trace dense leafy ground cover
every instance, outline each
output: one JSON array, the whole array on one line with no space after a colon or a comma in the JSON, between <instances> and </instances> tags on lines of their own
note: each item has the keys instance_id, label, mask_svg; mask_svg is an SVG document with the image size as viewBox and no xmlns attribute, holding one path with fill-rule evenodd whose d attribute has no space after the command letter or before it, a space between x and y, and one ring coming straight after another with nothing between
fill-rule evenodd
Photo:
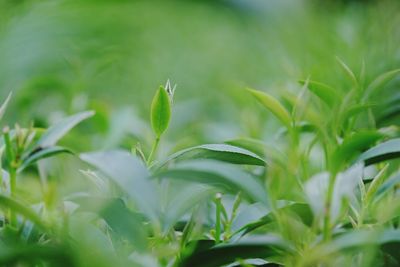
<instances>
[{"instance_id":1,"label":"dense leafy ground cover","mask_svg":"<svg viewBox=\"0 0 400 267\"><path fill-rule=\"evenodd\" d=\"M1 126L0 143L0 266L142 266L147 267L248 266L400 266L399 194L400 174L400 63L400 10L398 1L371 1L365 5L355 1L135 1L0 1L0 87L4 99L0 109ZM156 85L169 77L174 79L156 89ZM8 97L10 87L15 89Z\"/></svg>"},{"instance_id":2,"label":"dense leafy ground cover","mask_svg":"<svg viewBox=\"0 0 400 267\"><path fill-rule=\"evenodd\" d=\"M149 155L145 155L138 144L132 151L116 150L84 153L76 156L92 167L83 173L92 184L91 191L77 191L60 199L54 198L56 185L49 183L45 171L41 171L40 159L73 152L56 144L73 126L94 115L90 110L64 119L47 129L25 128L16 125L14 129L4 128L2 136L2 156L4 164L0 202L3 211L0 260L3 265L20 263L36 266L200 266L280 266L398 266L400 241L398 196L399 172L400 142L397 126L377 128L378 121L371 111L374 106L373 100L383 87L400 73L398 69L383 73L367 85L342 62L338 61L348 79L353 82L350 90L336 90L326 84L308 79L300 82L303 86L299 94L286 98L288 108L268 93L251 89L246 90L279 120L282 126L274 146L266 146L262 141L249 138L230 140L222 144L205 144L184 149L164 158L156 158L157 150L169 125L175 90L169 81L157 90L151 105L151 124L154 134L154 143ZM31 206L18 190L20 174L37 164L44 198ZM1 107L2 116L11 97Z\"/></svg>"}]
</instances>

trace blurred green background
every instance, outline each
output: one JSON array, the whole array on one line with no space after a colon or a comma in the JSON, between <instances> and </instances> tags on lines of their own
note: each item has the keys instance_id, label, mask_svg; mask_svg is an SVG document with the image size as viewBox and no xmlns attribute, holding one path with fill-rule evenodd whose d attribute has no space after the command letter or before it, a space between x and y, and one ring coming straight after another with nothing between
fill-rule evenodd
<instances>
[{"instance_id":1,"label":"blurred green background","mask_svg":"<svg viewBox=\"0 0 400 267\"><path fill-rule=\"evenodd\" d=\"M297 80L310 78L342 89L351 84L336 61L337 56L350 67L356 75L365 75L365 82L371 81L377 74L400 67L400 1L318 1L283 0L169 1L107 0L33 1L0 0L0 89L3 98L12 90L14 96L7 115L9 123L17 121L25 125L34 120L36 125L45 126L65 115L87 109L95 109L98 115L70 135L71 145L80 150L84 150L134 145L136 141L144 142L146 151L153 138L148 126L149 106L155 90L168 79L178 84L174 104L173 123L164 144L164 150L168 151L202 142L219 142L227 139L245 136L264 138L276 127L275 121L259 108L242 88L249 86L280 96L285 92L299 92ZM399 81L395 81L388 88L384 96L376 101L388 101L399 91Z\"/></svg>"}]
</instances>

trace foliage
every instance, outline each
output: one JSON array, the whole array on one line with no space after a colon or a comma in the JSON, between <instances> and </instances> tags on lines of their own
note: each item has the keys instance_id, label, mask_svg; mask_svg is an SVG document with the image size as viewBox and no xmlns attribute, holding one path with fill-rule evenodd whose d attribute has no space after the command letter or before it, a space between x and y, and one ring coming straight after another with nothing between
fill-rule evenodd
<instances>
[{"instance_id":1,"label":"foliage","mask_svg":"<svg viewBox=\"0 0 400 267\"><path fill-rule=\"evenodd\" d=\"M282 153L278 157L261 141L229 141L225 144L209 144L186 148L160 160L157 151L161 136L167 129L171 117L172 94L170 82L157 90L151 106L151 122L155 136L155 142L148 156L137 146L131 151L116 150L84 153L79 155L80 159L92 166L92 170L82 172L96 189L88 192L77 192L58 199L52 198L46 175L40 172L43 159L71 151L56 144L74 126L94 115L89 110L61 120L47 129L25 128L16 125L14 129L4 128L1 148L3 160L1 206L3 211L1 243L4 249L0 257L2 264L27 264L31 266L58 266L62 263L68 266L224 266L312 266L322 264L326 266L348 265L357 266L396 266L400 263L397 251L400 245L400 231L397 227L399 210L397 190L399 167L400 148L397 129L388 132L386 128L376 128L377 120L370 112L373 92L378 89L383 77L394 79L396 70L380 76L366 86L361 86L357 77L352 74L354 82L350 89L334 88L319 82L305 80L298 96L286 107L274 96L252 89L248 90L266 109L276 116L285 128L274 148ZM31 206L18 191L21 183L20 176L34 165L38 166L41 185L44 191L43 199ZM0 110L4 111L10 99L7 98ZM344 63L340 62L348 73L353 73ZM91 257L84 257L86 251L93 253ZM265 150L261 154L259 148L264 146ZM366 114L370 120L363 120ZM353 113L348 110L360 109Z\"/></svg>"},{"instance_id":2,"label":"foliage","mask_svg":"<svg viewBox=\"0 0 400 267\"><path fill-rule=\"evenodd\" d=\"M266 5L278 13L266 11L263 4L252 6L256 1L170 1L115 1L42 2L24 1L18 4L0 0L0 44L2 59L0 63L0 86L17 84L18 90L4 98L0 113L3 129L0 135L0 266L94 266L180 267L259 266L400 266L400 231L400 159L398 39L398 3L383 1L366 5L304 2L304 6L285 7L284 1L272 1ZM38 57L42 63L36 70L37 54L25 58L26 52L12 49L26 33L39 26L41 39L27 34L27 39L39 41ZM179 91L170 81L153 91L155 81L164 79L168 71L179 73ZM76 53L64 44L60 36L92 41L79 43ZM68 71L53 57L57 51L66 56ZM21 114L30 114L13 127L7 126ZM42 23L40 19L46 11L56 16ZM194 43L191 48L182 49L182 40ZM123 63L109 55L131 58ZM127 85L146 89L130 91L123 87ZM49 88L59 89L66 94L51 93ZM141 64L151 57L155 64ZM120 107L119 103L129 103L129 108ZM154 5L165 7L166 11L161 12ZM132 66L139 71L131 77ZM118 47L108 46L109 42L118 43ZM192 39L182 39L189 32ZM331 55L338 50L340 58ZM255 89L267 86L269 91ZM25 89L19 82L27 81ZM26 15L19 18L13 12ZM293 24L300 28L293 32ZM132 111L138 106L140 113Z\"/></svg>"}]
</instances>

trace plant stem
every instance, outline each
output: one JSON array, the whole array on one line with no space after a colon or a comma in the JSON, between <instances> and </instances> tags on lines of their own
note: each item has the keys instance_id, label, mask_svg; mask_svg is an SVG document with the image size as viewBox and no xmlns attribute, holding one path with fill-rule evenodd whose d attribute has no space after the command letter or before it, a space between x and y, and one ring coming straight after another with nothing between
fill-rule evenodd
<instances>
[{"instance_id":1,"label":"plant stem","mask_svg":"<svg viewBox=\"0 0 400 267\"><path fill-rule=\"evenodd\" d=\"M325 213L323 229L323 236L325 241L326 241L330 240L331 236L331 210L334 187L336 178L336 174L335 173L331 173L329 177L327 193L326 198L325 209Z\"/></svg>"},{"instance_id":2,"label":"plant stem","mask_svg":"<svg viewBox=\"0 0 400 267\"><path fill-rule=\"evenodd\" d=\"M10 190L12 199L14 196L15 198L16 186L17 186L16 182L17 174L16 169L12 167L11 169L10 167ZM11 225L14 227L18 226L17 225L17 218L15 213L11 210L10 211Z\"/></svg>"},{"instance_id":3,"label":"plant stem","mask_svg":"<svg viewBox=\"0 0 400 267\"><path fill-rule=\"evenodd\" d=\"M216 202L216 214L215 231L215 238L216 244L218 244L220 243L221 229L221 195L218 193L216 197L215 204Z\"/></svg>"},{"instance_id":4,"label":"plant stem","mask_svg":"<svg viewBox=\"0 0 400 267\"><path fill-rule=\"evenodd\" d=\"M15 159L16 158L12 147L10 138L9 133L9 129L7 126L3 131L4 135L4 139L6 148L6 154L8 162L10 181L10 189L11 197L15 197L16 190L17 166ZM17 218L15 213L10 209L10 221L12 226L15 227L17 226Z\"/></svg>"},{"instance_id":5,"label":"plant stem","mask_svg":"<svg viewBox=\"0 0 400 267\"><path fill-rule=\"evenodd\" d=\"M159 144L160 140L160 136L157 136L153 145L152 148L151 152L147 160L147 165L150 165L153 160L154 157L157 151Z\"/></svg>"}]
</instances>

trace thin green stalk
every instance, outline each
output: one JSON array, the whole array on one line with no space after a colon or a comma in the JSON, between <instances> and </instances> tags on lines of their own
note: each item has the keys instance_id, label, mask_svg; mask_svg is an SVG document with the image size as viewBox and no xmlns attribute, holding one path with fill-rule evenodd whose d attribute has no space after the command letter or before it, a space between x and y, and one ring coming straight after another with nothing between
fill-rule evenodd
<instances>
[{"instance_id":1,"label":"thin green stalk","mask_svg":"<svg viewBox=\"0 0 400 267\"><path fill-rule=\"evenodd\" d=\"M331 231L331 211L334 188L336 178L336 174L335 173L331 173L329 177L329 181L326 198L325 209L325 213L323 229L323 236L325 241L331 240L330 239L332 234Z\"/></svg>"},{"instance_id":2,"label":"thin green stalk","mask_svg":"<svg viewBox=\"0 0 400 267\"><path fill-rule=\"evenodd\" d=\"M11 168L10 171L10 187L11 197L15 197L16 187L16 170L13 168ZM18 226L17 225L17 218L15 213L11 210L10 211L11 225L14 227Z\"/></svg>"},{"instance_id":3,"label":"thin green stalk","mask_svg":"<svg viewBox=\"0 0 400 267\"><path fill-rule=\"evenodd\" d=\"M216 214L215 231L215 238L216 244L218 244L220 243L221 229L221 194L218 193L215 200L216 206Z\"/></svg>"},{"instance_id":4,"label":"thin green stalk","mask_svg":"<svg viewBox=\"0 0 400 267\"><path fill-rule=\"evenodd\" d=\"M16 185L17 173L17 165L15 161L15 154L13 150L10 138L9 132L9 128L7 126L3 131L4 135L4 139L6 150L6 154L9 166L10 184L10 189L11 197L15 197L16 190L17 184ZM10 209L10 221L12 226L16 227L17 225L17 218L15 213Z\"/></svg>"},{"instance_id":5,"label":"thin green stalk","mask_svg":"<svg viewBox=\"0 0 400 267\"><path fill-rule=\"evenodd\" d=\"M153 143L152 149L149 156L147 160L147 165L150 165L151 164L156 153L159 145L160 139L159 135L155 140L154 145Z\"/></svg>"}]
</instances>

